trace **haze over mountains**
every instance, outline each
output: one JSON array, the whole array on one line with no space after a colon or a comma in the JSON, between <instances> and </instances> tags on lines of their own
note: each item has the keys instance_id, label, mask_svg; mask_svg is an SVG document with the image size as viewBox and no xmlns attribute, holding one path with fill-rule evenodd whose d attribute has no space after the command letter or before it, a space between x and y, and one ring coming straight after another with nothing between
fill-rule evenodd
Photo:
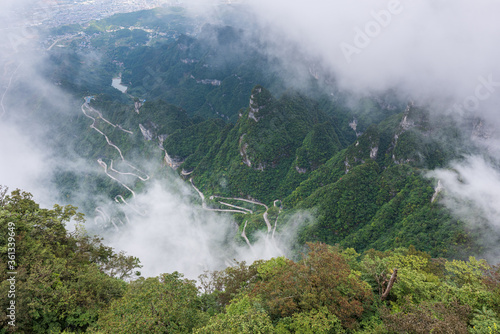
<instances>
[{"instance_id":1,"label":"haze over mountains","mask_svg":"<svg viewBox=\"0 0 500 334\"><path fill-rule=\"evenodd\" d=\"M213 333L235 324L248 324L271 332L300 333L307 326L318 332L415 332L413 317L426 320L419 330L445 328L451 332L482 332L499 322L499 264L500 158L498 109L500 94L498 2L491 1L354 1L127 1L3 1L0 31L0 185L31 192L35 201L22 192L0 197L0 228L6 231L9 218L20 226L19 288L20 305L34 299L30 307L18 308L23 331L111 331L145 332L133 319L140 319L150 327L184 332ZM77 206L85 216L85 231L103 237L103 243L86 235L72 209L39 210L37 202L45 209L58 204ZM204 286L203 292L183 279L180 273ZM143 278L133 278L140 259Z\"/></svg>"},{"instance_id":2,"label":"haze over mountains","mask_svg":"<svg viewBox=\"0 0 500 334\"><path fill-rule=\"evenodd\" d=\"M202 191L229 196L248 196L267 202L286 197L315 170L342 149L362 142L368 126L403 111L409 103L402 130L388 130L386 136L399 136L410 127L433 137L443 158L413 146L414 153L399 158L372 141L370 158L379 161L388 153L396 161L414 162L416 166L430 168L429 177L439 176L447 195L443 202L460 221L463 216L463 200L484 212L481 223L497 230L497 195L487 180L498 180L496 116L497 90L496 48L491 42L498 32L491 7L497 5L487 1L472 5L464 0L442 6L427 2L404 4L396 1L347 4L257 2L253 1L235 5L215 5L203 3L186 3L184 11L176 12L167 7L155 17L148 14L125 16L62 30L24 30L4 36L2 116L2 144L6 163L2 164L2 184L31 190L46 206L59 200L61 192L89 214L108 196L131 196L120 184L90 186L79 175L96 175L103 166L94 161L116 155L96 132L92 134L79 109L83 96L97 96L97 106L115 126L129 124L135 143L126 150L144 170L152 171L160 160L138 155L132 146L157 136L169 155L183 164L179 170L201 176ZM189 116L176 115L177 121L158 130L158 123L139 113L135 121L124 114L131 102L131 97L149 101L161 99L184 108ZM252 87L262 84L276 98L287 91L289 95L278 102L284 109L270 119L263 123L252 109ZM192 115L238 122L237 136L223 123L203 123ZM431 128L408 114L415 107L429 113ZM110 79L120 73L129 97L110 87ZM462 139L445 134L443 119L456 125ZM217 157L216 145L240 145L235 149L223 148L222 152L233 152L234 158ZM215 172L230 165L242 156L241 171ZM259 128L252 130L251 119L243 123L246 113L237 110L250 104L250 116ZM367 159L353 156L353 161L345 160L345 166L353 166ZM296 100L295 91L319 101ZM471 166L481 167L482 173L468 177ZM290 105L294 113L303 108L296 121L290 118ZM139 184L130 178L120 180L131 187ZM267 131L279 121L284 129ZM114 130L114 143L125 140ZM89 139L78 139L79 131L84 131ZM61 174L73 180L65 186ZM142 110L159 110L145 103ZM121 29L133 25L140 28L135 30ZM326 116L314 116L316 108ZM284 159L275 160L280 149ZM458 180L472 180L465 185ZM485 193L490 200L482 200Z\"/></svg>"}]
</instances>

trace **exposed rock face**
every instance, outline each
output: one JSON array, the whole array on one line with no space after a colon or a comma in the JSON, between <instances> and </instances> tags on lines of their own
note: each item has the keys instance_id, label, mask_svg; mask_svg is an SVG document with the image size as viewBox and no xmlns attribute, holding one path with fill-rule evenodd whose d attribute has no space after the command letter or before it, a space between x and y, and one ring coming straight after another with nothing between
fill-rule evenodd
<instances>
[{"instance_id":1,"label":"exposed rock face","mask_svg":"<svg viewBox=\"0 0 500 334\"><path fill-rule=\"evenodd\" d=\"M397 134L395 136L396 141L398 137L398 136L415 126L415 122L409 117L412 110L413 104L409 102L404 112L404 116L399 125L399 130Z\"/></svg>"},{"instance_id":2,"label":"exposed rock face","mask_svg":"<svg viewBox=\"0 0 500 334\"><path fill-rule=\"evenodd\" d=\"M248 114L248 120L253 120L251 121L247 121L249 125L254 124L253 126L257 126L253 122L253 121L258 122L267 114L267 106L272 102L272 97L270 93L266 90L260 86L256 86L252 91L249 101ZM254 168L256 170L263 171L268 165L272 165L265 162L266 161L260 162L250 161L253 156L251 158L248 152L249 143L245 141L246 132L239 137L239 151L243 162L246 166ZM239 116L241 117L244 115L240 112ZM266 113L261 112L265 109Z\"/></svg>"},{"instance_id":3,"label":"exposed rock face","mask_svg":"<svg viewBox=\"0 0 500 334\"><path fill-rule=\"evenodd\" d=\"M255 115L256 113L257 115L261 108L261 107L257 105L254 101L255 95L255 93L261 93L261 88L257 88L259 89L254 90L254 94L251 95L249 103L249 118L254 120L258 123L258 119Z\"/></svg>"},{"instance_id":4,"label":"exposed rock face","mask_svg":"<svg viewBox=\"0 0 500 334\"><path fill-rule=\"evenodd\" d=\"M154 137L153 130L147 128L141 124L139 124L140 129L142 134L147 141L151 141L153 138Z\"/></svg>"},{"instance_id":5,"label":"exposed rock face","mask_svg":"<svg viewBox=\"0 0 500 334\"><path fill-rule=\"evenodd\" d=\"M182 164L184 161L180 159L170 157L168 153L165 150L165 155L164 160L166 164L170 167L175 170L179 168Z\"/></svg>"},{"instance_id":6,"label":"exposed rock face","mask_svg":"<svg viewBox=\"0 0 500 334\"><path fill-rule=\"evenodd\" d=\"M442 185L440 180L438 180L438 183L435 189L435 191L431 199L431 203L435 201L438 195L444 188Z\"/></svg>"},{"instance_id":7,"label":"exposed rock face","mask_svg":"<svg viewBox=\"0 0 500 334\"><path fill-rule=\"evenodd\" d=\"M240 151L240 155L241 155L243 159L243 163L249 167L253 166L247 155L247 153L248 143L242 143L244 138L246 134L244 134L240 137L239 141Z\"/></svg>"},{"instance_id":8,"label":"exposed rock face","mask_svg":"<svg viewBox=\"0 0 500 334\"><path fill-rule=\"evenodd\" d=\"M349 125L355 132L357 137L361 136L362 134L362 132L357 132L357 126L358 122L356 118L353 118L352 122L349 123Z\"/></svg>"},{"instance_id":9,"label":"exposed rock face","mask_svg":"<svg viewBox=\"0 0 500 334\"><path fill-rule=\"evenodd\" d=\"M380 135L376 127L372 126L368 128L363 134L359 136L355 143L348 147L344 161L345 171L346 175L354 167L360 164L366 163L369 159L373 160L377 159L378 155L380 140Z\"/></svg>"},{"instance_id":10,"label":"exposed rock face","mask_svg":"<svg viewBox=\"0 0 500 334\"><path fill-rule=\"evenodd\" d=\"M403 132L408 130L414 127L415 125L414 121L408 119L408 114L406 114L403 118L400 124L400 126L403 131Z\"/></svg>"},{"instance_id":11,"label":"exposed rock face","mask_svg":"<svg viewBox=\"0 0 500 334\"><path fill-rule=\"evenodd\" d=\"M157 143L160 149L164 150L163 147L163 142L168 138L168 134L157 134L157 130L158 126L153 123L149 123L150 127L147 127L139 123L139 127L143 136L145 140L150 141L157 141Z\"/></svg>"},{"instance_id":12,"label":"exposed rock face","mask_svg":"<svg viewBox=\"0 0 500 334\"><path fill-rule=\"evenodd\" d=\"M357 125L357 121L355 117L352 122L349 123L349 126L355 131L356 131Z\"/></svg>"},{"instance_id":13,"label":"exposed rock face","mask_svg":"<svg viewBox=\"0 0 500 334\"><path fill-rule=\"evenodd\" d=\"M345 162L344 160L345 170L345 174L346 174L350 171L350 167L351 167L349 163L347 156Z\"/></svg>"},{"instance_id":14,"label":"exposed rock face","mask_svg":"<svg viewBox=\"0 0 500 334\"><path fill-rule=\"evenodd\" d=\"M142 103L138 101L137 100L134 104L135 110L135 112L139 114L140 112L140 108L142 107Z\"/></svg>"},{"instance_id":15,"label":"exposed rock face","mask_svg":"<svg viewBox=\"0 0 500 334\"><path fill-rule=\"evenodd\" d=\"M316 68L316 65L315 67L314 65L309 67L309 71L310 75L316 79L317 80L319 80L319 72Z\"/></svg>"},{"instance_id":16,"label":"exposed rock face","mask_svg":"<svg viewBox=\"0 0 500 334\"><path fill-rule=\"evenodd\" d=\"M158 138L159 144L162 148L163 147L163 143L168 137L168 135L164 134L160 135L158 135Z\"/></svg>"},{"instance_id":17,"label":"exposed rock face","mask_svg":"<svg viewBox=\"0 0 500 334\"><path fill-rule=\"evenodd\" d=\"M253 119L256 122L258 122L259 119L255 116L255 112L258 112L258 110L256 110L252 108L251 107L249 114L249 119Z\"/></svg>"},{"instance_id":18,"label":"exposed rock face","mask_svg":"<svg viewBox=\"0 0 500 334\"><path fill-rule=\"evenodd\" d=\"M295 166L296 171L300 174L303 174L307 172L307 169L305 168L300 168L299 166Z\"/></svg>"},{"instance_id":19,"label":"exposed rock face","mask_svg":"<svg viewBox=\"0 0 500 334\"><path fill-rule=\"evenodd\" d=\"M246 134L243 134L240 138L239 140L240 154L242 157L242 161L246 166L251 167L252 167L252 163L248 155L247 150L249 146L249 144L243 141ZM266 163L259 162L257 166L253 168L256 170L263 171L266 167Z\"/></svg>"},{"instance_id":20,"label":"exposed rock face","mask_svg":"<svg viewBox=\"0 0 500 334\"><path fill-rule=\"evenodd\" d=\"M262 88L258 87L256 87L252 92L249 102L249 114L248 118L258 122L259 120L262 116L259 116L259 112L266 107L267 99L265 95L263 92Z\"/></svg>"},{"instance_id":21,"label":"exposed rock face","mask_svg":"<svg viewBox=\"0 0 500 334\"><path fill-rule=\"evenodd\" d=\"M414 105L413 101L410 101L407 106L404 112L404 115L399 125L398 129L393 138L391 146L388 150L394 150L398 142L399 137L404 133L416 127L423 129L427 126L428 120L427 115L419 114ZM402 164L412 162L412 159L399 159L392 153L392 158L395 164Z\"/></svg>"},{"instance_id":22,"label":"exposed rock face","mask_svg":"<svg viewBox=\"0 0 500 334\"><path fill-rule=\"evenodd\" d=\"M255 169L260 171L264 171L265 165L261 163L259 163L259 164Z\"/></svg>"},{"instance_id":23,"label":"exposed rock face","mask_svg":"<svg viewBox=\"0 0 500 334\"><path fill-rule=\"evenodd\" d=\"M493 127L487 125L483 119L477 118L475 118L473 126L473 130L471 136L473 140L486 140L490 139L493 135L494 131Z\"/></svg>"}]
</instances>

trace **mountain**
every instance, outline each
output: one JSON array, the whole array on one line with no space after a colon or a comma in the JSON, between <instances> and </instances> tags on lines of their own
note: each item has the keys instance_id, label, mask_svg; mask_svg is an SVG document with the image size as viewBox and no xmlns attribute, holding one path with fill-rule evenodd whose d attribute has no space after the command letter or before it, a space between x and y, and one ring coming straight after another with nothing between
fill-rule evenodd
<instances>
[{"instance_id":1,"label":"mountain","mask_svg":"<svg viewBox=\"0 0 500 334\"><path fill-rule=\"evenodd\" d=\"M405 111L388 117L378 124L372 124L349 145L343 146L339 138L345 138L347 130L335 121L334 112L328 111L318 103L297 93L288 93L277 99L261 86L256 86L251 92L248 108L240 110L237 124L217 127L210 122L178 130L164 141L164 147L169 156L179 162L178 169L181 175L192 180L203 192L220 197L257 199L270 205L277 199L281 200L284 210L283 217L289 217L294 211L313 210L317 218L315 224L304 229L300 234L301 241L319 241L364 250L372 248L382 250L412 245L435 256L457 256L461 247L481 249L463 223L454 218L449 211L435 200L436 184L425 176L427 170L444 165L453 158L458 158L460 154L436 139L433 133L451 132L455 141L463 140L447 122L436 123L431 127L429 123L429 112L410 103Z\"/></svg>"},{"instance_id":2,"label":"mountain","mask_svg":"<svg viewBox=\"0 0 500 334\"><path fill-rule=\"evenodd\" d=\"M99 238L87 236L81 225L75 232L69 234L65 226L72 218L82 222L82 216L71 206L55 206L53 210L41 209L28 193L15 191L9 195L3 187L0 191L0 226L3 244L15 244L17 259L13 261L6 251L2 251L0 263L4 269L0 274L2 281L0 302L6 310L0 317L3 332L9 332L12 328L21 333L39 332L113 333L120 332L135 333L168 331L182 333L266 332L270 333L315 331L345 333L433 331L437 329L457 333L491 331L498 327L499 270L471 256L467 262L435 258L412 247L382 252L373 250L360 254L349 248L332 247L322 243L308 244L308 252L299 262L280 257L247 265L243 262L220 271L207 272L200 276L198 284L177 272L146 278L140 277L128 282L122 279L141 274L135 270L141 267L137 258L116 253ZM5 235L13 235L14 243Z\"/></svg>"},{"instance_id":3,"label":"mountain","mask_svg":"<svg viewBox=\"0 0 500 334\"><path fill-rule=\"evenodd\" d=\"M114 16L105 20L92 22L86 27L72 27L71 35L60 48L50 50L44 75L53 83L78 99L89 99L85 102L74 102L71 112L54 117L49 103L32 101L40 120L54 118L50 126L58 136L50 139L64 157L74 154L97 166L82 172L61 167L56 170L53 178L65 204L79 199L82 192L103 195L121 202L120 198L129 199L146 186L142 179L115 173L113 177L106 171L118 165L130 175L146 161L154 161L155 166L146 173L159 176L162 162L176 170L182 178L204 193L209 206L218 210L228 209L227 204L253 211L252 215L235 214L242 233L245 219L250 221L248 237L270 225L262 215L261 209L281 203L282 210L274 219L283 229L294 212L314 212L315 224L301 229L299 236L300 242L317 241L353 247L360 251L372 248L382 250L412 245L435 256L461 256L460 247L479 252L491 246L477 243L477 236L436 200L437 181L427 178L427 171L443 167L477 148L461 130L472 126L434 116L426 106L401 101L392 91L358 96L339 90L334 82L319 78L319 68L306 65L312 85L307 89L290 86L277 73L285 68L278 59L261 52L262 43L246 30L227 25L203 24L187 18L183 9L158 9ZM111 86L111 79L118 75L127 87L126 95ZM91 216L97 204L93 199L82 204L82 209ZM256 207L240 198L265 204ZM67 28L49 32L67 35ZM219 197L227 198L223 205Z\"/></svg>"},{"instance_id":4,"label":"mountain","mask_svg":"<svg viewBox=\"0 0 500 334\"><path fill-rule=\"evenodd\" d=\"M191 15L184 7L172 6L118 15L85 24L51 28L37 27L36 33L44 39L36 48L39 58L29 66L15 59L2 63L5 76L1 101L2 121L18 130L30 145L46 149L43 185L63 205L44 210L28 193L16 190L9 194L0 184L0 278L0 303L6 312L0 314L1 333L9 333L14 316L18 332L80 332L281 333L496 333L500 324L499 268L477 257L495 253L499 239L496 228L483 222L497 211L470 202L473 195L485 202L496 197L473 191L469 200L453 202L453 188L445 184L447 176L463 187L471 184L457 166L472 154L489 156L491 149L480 142L491 137L491 126L476 113L445 114L430 101L414 99L395 89L350 92L321 59L307 56L301 45L285 46L289 41L263 38L278 32L258 25L238 4L219 4L218 19L207 21L205 15ZM113 250L107 243L143 254L144 272L169 268L170 272L141 278L139 259ZM183 277L171 263L200 275L197 282Z\"/></svg>"}]
</instances>

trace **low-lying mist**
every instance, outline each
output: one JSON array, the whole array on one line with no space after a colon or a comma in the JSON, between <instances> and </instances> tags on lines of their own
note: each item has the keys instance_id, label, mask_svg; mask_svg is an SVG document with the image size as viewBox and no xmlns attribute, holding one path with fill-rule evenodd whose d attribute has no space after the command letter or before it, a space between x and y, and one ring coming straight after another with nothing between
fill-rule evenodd
<instances>
[{"instance_id":1,"label":"low-lying mist","mask_svg":"<svg viewBox=\"0 0 500 334\"><path fill-rule=\"evenodd\" d=\"M429 175L441 181L444 188L442 203L461 219L474 231L483 231L485 226L498 237L498 215L499 199L497 195L500 157L499 142L500 69L498 63L500 48L496 42L500 37L500 21L495 17L500 8L500 3L492 0L484 0L472 2L466 0L405 2L397 0L329 1L277 1L251 0L244 3L266 33L261 36L267 42L269 54L286 59L292 59L293 50L298 48L301 53L315 60L322 72L316 73L318 78L333 76L337 85L343 90L359 96L377 94L391 90L400 98L412 100L418 105L427 107L434 116L454 118L460 123L475 123L471 139L478 145L478 150ZM479 151L484 152L484 157L478 157ZM474 215L480 211L480 220Z\"/></svg>"},{"instance_id":2,"label":"low-lying mist","mask_svg":"<svg viewBox=\"0 0 500 334\"><path fill-rule=\"evenodd\" d=\"M457 219L467 222L472 231L478 234L481 239L485 257L492 263L498 263L500 258L500 252L498 245L500 237L500 172L497 163L484 156L472 155L462 161L452 163L449 169L441 169L430 172L429 176L438 179L442 186L442 195L441 202L453 212Z\"/></svg>"},{"instance_id":3,"label":"low-lying mist","mask_svg":"<svg viewBox=\"0 0 500 334\"><path fill-rule=\"evenodd\" d=\"M87 228L90 232L97 231L104 237L107 243L116 249L138 257L143 265L141 272L143 276L153 276L166 272L180 271L188 278L194 279L206 270L219 270L238 261L252 262L259 259L267 259L278 256L290 256L296 237L298 229L307 219L297 215L291 218L285 229L279 229L274 236L262 233L257 235L251 247L246 244L238 231L238 225L229 214L204 210L197 200L197 193L173 173L165 179L151 182L145 190L132 199L126 200L128 204L119 206L103 203L94 221L87 221ZM120 210L124 215L121 219L112 218L113 214L117 217L116 210ZM105 232L100 229L103 223L107 226Z\"/></svg>"},{"instance_id":4,"label":"low-lying mist","mask_svg":"<svg viewBox=\"0 0 500 334\"><path fill-rule=\"evenodd\" d=\"M411 98L418 104L427 105L434 114L449 117L481 119L489 130L481 139L480 146L486 146L487 157L470 156L428 175L442 181L444 189L441 202L472 227L487 227L496 233L499 228L498 216L500 175L497 163L500 159L498 140L498 107L500 100L500 72L497 64L500 54L500 48L495 42L500 36L499 3L492 0L473 2L463 0L438 2L430 0L408 3L395 0L383 1L274 1L252 0L240 4L242 20L232 19L231 24L251 22L248 43L253 43L272 59L279 59L281 68L277 70L293 88L309 87L310 81L321 80L354 94L363 95L383 93L392 88L398 97ZM295 216L273 240L264 233L250 249L240 237L234 221L229 215L206 211L194 200L196 193L175 174L164 179L147 181L136 195L125 202L93 193L82 183L74 205L83 207L90 201L95 203L95 211L87 212L87 230L102 234L110 245L139 258L144 266L142 275L151 276L164 272L179 271L192 279L205 270L220 269L235 260L247 261L289 254L299 225L311 217ZM47 72L41 53L30 51L37 38L30 30L0 30L0 74L2 107L0 111L0 184L32 192L39 203L48 208L59 200L52 180L55 168L73 172L103 173L98 161L82 161L78 152L65 152L65 158L51 145L52 127L63 116L80 110L73 107L82 103L60 89L43 74ZM208 22L221 23L220 12L212 7L208 10L198 2L191 9L198 15L205 15ZM39 117L31 105L45 105L44 111L51 117ZM6 1L0 6L11 10L16 1ZM493 252L489 256L496 259L499 254Z\"/></svg>"}]
</instances>

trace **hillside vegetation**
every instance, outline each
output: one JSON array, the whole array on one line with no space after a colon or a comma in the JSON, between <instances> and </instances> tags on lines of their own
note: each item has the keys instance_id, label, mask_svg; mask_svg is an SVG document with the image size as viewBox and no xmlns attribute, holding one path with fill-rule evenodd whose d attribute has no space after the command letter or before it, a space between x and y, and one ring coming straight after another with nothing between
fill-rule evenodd
<instances>
[{"instance_id":1,"label":"hillside vegetation","mask_svg":"<svg viewBox=\"0 0 500 334\"><path fill-rule=\"evenodd\" d=\"M500 269L473 257L465 261L435 258L412 247L381 251L370 250L359 254L354 249L329 246L323 243L309 243L305 254L295 261L281 257L248 265L244 263L200 276L200 287L177 272L124 282L140 266L138 259L114 252L97 238L88 237L80 228L69 234L65 226L71 218L83 222L72 206L55 206L53 210L40 209L28 193L16 191L7 196L3 191L0 209L2 245L15 243L15 262L8 258L5 245L0 258L1 273L0 302L4 311L10 306L11 277L7 272L15 270L15 287L16 327L8 326L11 319L3 311L0 320L2 333L83 333L358 333L496 333L500 324ZM7 239L11 234L14 241Z\"/></svg>"}]
</instances>

